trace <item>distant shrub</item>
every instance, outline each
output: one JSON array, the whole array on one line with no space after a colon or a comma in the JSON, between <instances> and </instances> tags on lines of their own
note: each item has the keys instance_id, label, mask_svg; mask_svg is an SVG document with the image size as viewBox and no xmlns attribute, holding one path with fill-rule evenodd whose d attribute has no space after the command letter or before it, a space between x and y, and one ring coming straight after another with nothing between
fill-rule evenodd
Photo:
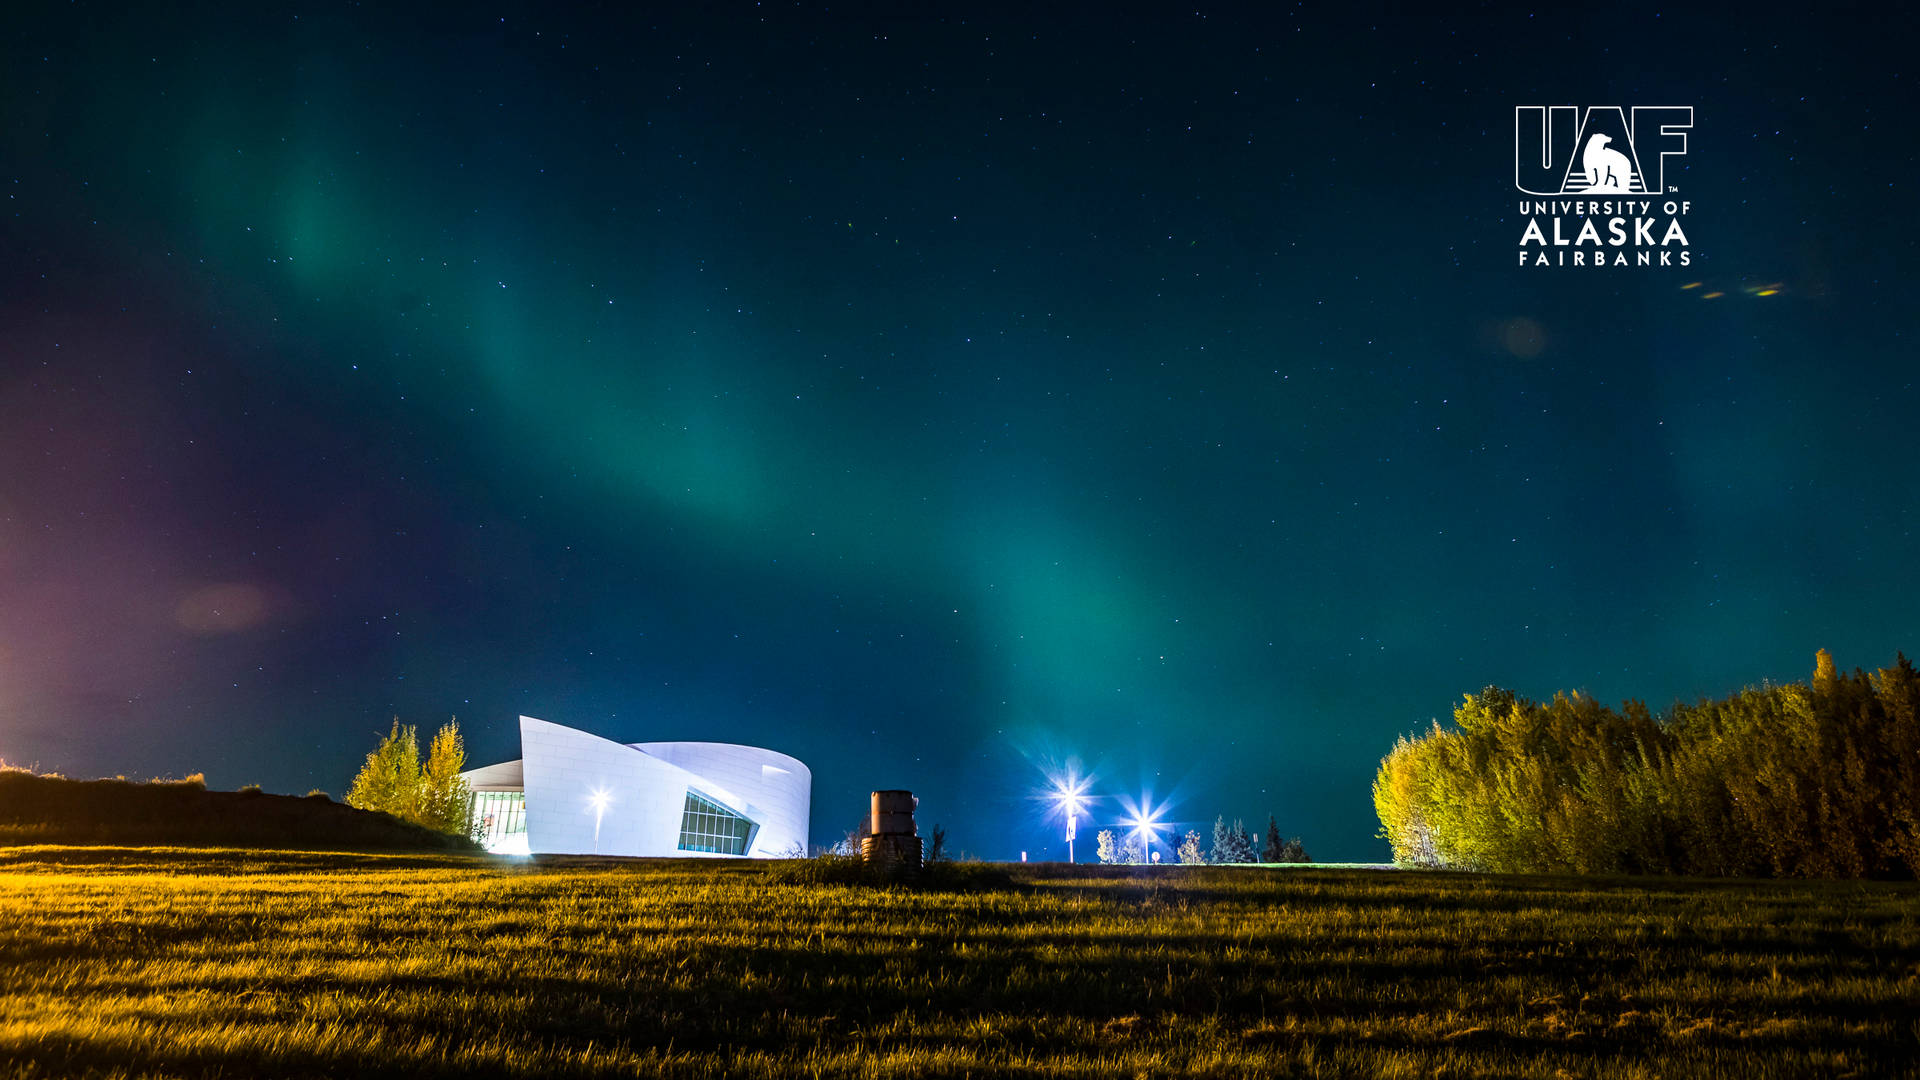
<instances>
[{"instance_id":1,"label":"distant shrub","mask_svg":"<svg viewBox=\"0 0 1920 1080\"><path fill-rule=\"evenodd\" d=\"M314 799L331 802L331 797L328 792L317 788L309 791L305 797L310 799Z\"/></svg>"},{"instance_id":2,"label":"distant shrub","mask_svg":"<svg viewBox=\"0 0 1920 1080\"><path fill-rule=\"evenodd\" d=\"M1270 814L1265 842L1260 851L1260 860L1267 864L1311 863L1312 860L1305 851L1303 841L1298 838L1288 839L1283 838L1277 824L1276 818Z\"/></svg>"},{"instance_id":3,"label":"distant shrub","mask_svg":"<svg viewBox=\"0 0 1920 1080\"><path fill-rule=\"evenodd\" d=\"M1401 864L1514 872L1634 873L1795 877L1914 877L1920 870L1920 674L1902 654L1888 669L1840 675L1826 650L1819 651L1811 681L1759 688L1654 714L1637 701L1614 710L1576 692L1538 703L1492 686L1454 708L1454 724L1397 742L1380 765L1373 791L1383 833Z\"/></svg>"},{"instance_id":4,"label":"distant shrub","mask_svg":"<svg viewBox=\"0 0 1920 1080\"><path fill-rule=\"evenodd\" d=\"M194 773L177 780L171 778L157 777L152 778L147 782L151 785L187 788L198 790L206 790L206 785L204 773Z\"/></svg>"},{"instance_id":5,"label":"distant shrub","mask_svg":"<svg viewBox=\"0 0 1920 1080\"><path fill-rule=\"evenodd\" d=\"M1206 863L1206 857L1201 845L1201 834L1194 830L1188 830L1182 842L1177 849L1178 862L1183 865L1202 865Z\"/></svg>"},{"instance_id":6,"label":"distant shrub","mask_svg":"<svg viewBox=\"0 0 1920 1080\"><path fill-rule=\"evenodd\" d=\"M870 880L866 863L857 856L830 853L808 859L783 861L775 864L769 876L770 881L780 884L811 885L838 884L862 884Z\"/></svg>"},{"instance_id":7,"label":"distant shrub","mask_svg":"<svg viewBox=\"0 0 1920 1080\"><path fill-rule=\"evenodd\" d=\"M258 784L244 785L237 789L238 793L246 795L256 795L263 794L263 788Z\"/></svg>"}]
</instances>

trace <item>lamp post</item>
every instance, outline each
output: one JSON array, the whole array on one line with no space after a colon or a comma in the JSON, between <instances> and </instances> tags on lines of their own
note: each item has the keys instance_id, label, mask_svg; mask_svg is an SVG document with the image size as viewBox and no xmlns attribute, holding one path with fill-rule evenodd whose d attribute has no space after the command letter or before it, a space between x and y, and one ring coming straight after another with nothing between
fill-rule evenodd
<instances>
[{"instance_id":1,"label":"lamp post","mask_svg":"<svg viewBox=\"0 0 1920 1080\"><path fill-rule=\"evenodd\" d=\"M1083 778L1077 780L1070 775L1064 779L1056 780L1053 798L1065 815L1066 823L1065 838L1069 846L1069 864L1074 862L1074 844L1077 834L1077 818L1088 800L1084 793L1090 780Z\"/></svg>"},{"instance_id":2,"label":"lamp post","mask_svg":"<svg viewBox=\"0 0 1920 1080\"><path fill-rule=\"evenodd\" d=\"M1158 820L1164 808L1157 809L1152 806L1149 798L1144 797L1137 808L1133 809L1131 818L1126 822L1135 838L1140 841L1143 860L1151 864L1153 856L1153 845L1158 839L1158 831L1167 827Z\"/></svg>"}]
</instances>

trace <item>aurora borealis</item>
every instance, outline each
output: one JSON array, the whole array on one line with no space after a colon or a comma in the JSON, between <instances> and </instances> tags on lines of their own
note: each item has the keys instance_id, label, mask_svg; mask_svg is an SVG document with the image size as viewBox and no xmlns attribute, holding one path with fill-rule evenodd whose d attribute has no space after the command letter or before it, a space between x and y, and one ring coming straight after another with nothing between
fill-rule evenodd
<instances>
[{"instance_id":1,"label":"aurora borealis","mask_svg":"<svg viewBox=\"0 0 1920 1080\"><path fill-rule=\"evenodd\" d=\"M545 6L134 10L66 4L17 15L5 42L4 288L0 308L0 758L80 775L206 772L210 784L340 792L391 716L428 728L458 714L476 764L514 756L520 712L624 740L715 738L782 749L812 765L817 842L855 823L869 788L911 787L959 848L998 858L1062 853L1030 797L1045 763L1076 754L1109 796L1151 790L1183 824L1272 813L1320 859L1380 859L1367 787L1382 752L1483 684L1667 703L1805 675L1821 645L1852 666L1916 646L1913 258L1911 71L1892 26L1646 14L1390 18L1345 10L1087 19L1061 14L878 16L751 4L633 14ZM1512 109L1546 101L1696 105L1685 170L1688 269L1516 268Z\"/></svg>"}]
</instances>

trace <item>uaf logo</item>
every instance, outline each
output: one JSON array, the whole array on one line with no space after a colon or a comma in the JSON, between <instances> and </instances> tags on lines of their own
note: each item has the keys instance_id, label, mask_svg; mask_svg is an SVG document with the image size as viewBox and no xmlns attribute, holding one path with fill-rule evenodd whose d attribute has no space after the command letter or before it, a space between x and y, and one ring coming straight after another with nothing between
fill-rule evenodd
<instances>
[{"instance_id":1,"label":"uaf logo","mask_svg":"<svg viewBox=\"0 0 1920 1080\"><path fill-rule=\"evenodd\" d=\"M1593 106L1583 110L1575 106L1518 106L1515 111L1515 180L1518 190L1531 195L1551 196L1570 194L1665 194L1664 176L1668 157L1682 157L1687 151L1687 132L1694 126L1692 106L1635 106L1628 112L1617 106ZM1642 161L1652 164L1652 184L1648 185Z\"/></svg>"},{"instance_id":2,"label":"uaf logo","mask_svg":"<svg viewBox=\"0 0 1920 1080\"><path fill-rule=\"evenodd\" d=\"M1671 161L1686 155L1693 118L1692 106L1518 106L1515 110L1515 186L1526 195L1550 197L1547 201L1522 200L1519 211L1528 221L1520 243L1519 261L1521 266L1689 266L1689 244L1680 221L1691 208L1688 201L1665 198L1679 189L1667 182Z\"/></svg>"}]
</instances>

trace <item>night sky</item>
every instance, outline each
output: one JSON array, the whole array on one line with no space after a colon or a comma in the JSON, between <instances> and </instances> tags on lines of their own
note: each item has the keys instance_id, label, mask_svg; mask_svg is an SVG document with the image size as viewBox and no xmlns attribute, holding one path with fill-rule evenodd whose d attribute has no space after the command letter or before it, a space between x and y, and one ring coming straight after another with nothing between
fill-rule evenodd
<instances>
[{"instance_id":1,"label":"night sky","mask_svg":"<svg viewBox=\"0 0 1920 1080\"><path fill-rule=\"evenodd\" d=\"M772 4L636 13L542 5L303 7L46 4L10 12L0 43L0 758L78 776L205 773L211 786L340 793L393 715L428 730L457 714L475 765L517 756L521 712L625 741L703 739L767 745L810 763L817 843L854 825L870 788L911 787L956 847L997 859L1064 854L1032 796L1047 770L1077 756L1104 795L1151 793L1181 823L1273 815L1319 859L1384 859L1367 786L1385 749L1485 684L1670 703L1808 674L1816 647L1869 667L1920 645L1913 325L1917 223L1910 21L1831 14L1490 13L1413 19L1330 8L1180 11L1145 20L1082 12L886 17ZM1694 105L1688 154L1665 177L1687 199L1691 268L1518 268L1513 115L1516 105Z\"/></svg>"}]
</instances>

